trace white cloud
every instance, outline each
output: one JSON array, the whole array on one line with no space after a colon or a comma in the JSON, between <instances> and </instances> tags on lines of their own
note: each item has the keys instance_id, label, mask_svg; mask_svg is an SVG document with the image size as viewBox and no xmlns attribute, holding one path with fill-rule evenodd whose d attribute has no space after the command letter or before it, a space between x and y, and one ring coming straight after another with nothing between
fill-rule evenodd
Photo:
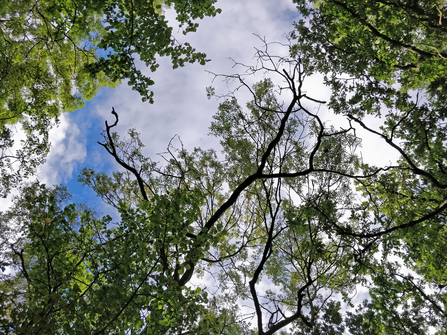
<instances>
[{"instance_id":1,"label":"white cloud","mask_svg":"<svg viewBox=\"0 0 447 335\"><path fill-rule=\"evenodd\" d=\"M86 155L86 140L85 133L81 131L78 125L74 123L69 114L62 114L60 118L60 126L53 128L50 132L50 141L52 144L46 163L38 169L38 176L42 179L44 183L51 185L64 182L73 177L73 171L77 165L84 162Z\"/></svg>"}]
</instances>

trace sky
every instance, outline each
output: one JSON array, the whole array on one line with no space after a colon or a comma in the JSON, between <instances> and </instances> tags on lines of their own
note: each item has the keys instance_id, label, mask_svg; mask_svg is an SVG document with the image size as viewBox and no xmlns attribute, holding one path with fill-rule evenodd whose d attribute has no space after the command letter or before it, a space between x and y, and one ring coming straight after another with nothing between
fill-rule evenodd
<instances>
[{"instance_id":1,"label":"sky","mask_svg":"<svg viewBox=\"0 0 447 335\"><path fill-rule=\"evenodd\" d=\"M140 69L154 80L154 104L142 102L141 97L125 82L113 89L105 87L100 89L99 93L80 110L60 115L60 125L50 130L51 149L46 162L37 170L37 178L47 185L64 184L73 195L73 202L86 203L98 213L109 214L116 218L116 212L94 195L93 191L76 181L83 167L110 173L121 168L97 141L102 141L101 133L106 119L113 124L112 106L119 115L119 123L115 130L124 137L129 129L135 128L141 135L141 139L145 146L144 154L156 161L163 160L156 154L165 152L169 142L175 135L179 136L185 148L191 151L195 147L219 149L219 140L208 135L213 114L217 112L218 104L224 101L215 98L207 99L206 88L211 85L215 88L217 95L224 94L235 88L212 74L228 74L243 73L244 67L235 66L235 62L251 65L256 63L254 56L256 48L263 49L264 42L288 44L287 36L293 30L293 22L299 20L299 15L291 0L226 0L217 2L216 6L222 9L222 13L199 21L198 31L184 36L180 30L173 30L180 42L188 41L198 51L206 53L209 61L206 65L188 64L181 68L173 69L169 57L158 58L160 66L154 74L141 62L137 62ZM364 137L362 155L367 163L386 164L395 159L395 154L378 137L368 136L358 128L357 135ZM319 100L327 100L330 92L322 83L321 76L316 75L306 79L304 89L308 95ZM346 117L333 115L323 105L320 111L322 118L337 126L349 127ZM287 55L288 47L273 43L269 47L272 54ZM164 13L176 28L174 11L167 9ZM0 199L0 208L6 209L11 199ZM241 105L250 99L250 95L241 93ZM371 119L365 122L370 125L379 121ZM253 84L263 77L249 79Z\"/></svg>"},{"instance_id":2,"label":"sky","mask_svg":"<svg viewBox=\"0 0 447 335\"><path fill-rule=\"evenodd\" d=\"M242 68L234 68L234 61L253 65L255 49L263 46L260 36L268 42L278 42L287 43L287 34L293 29L292 22L298 19L298 14L291 0L270 1L266 0L255 0L243 1L231 0L217 2L217 7L222 8L222 13L213 18L208 18L198 21L200 25L197 32L184 36L177 31L176 37L181 41L187 41L200 52L205 52L210 60L204 67L198 64L186 64L185 67L173 70L169 58L164 57L159 60L160 66L155 73L151 73L140 61L140 69L154 80L154 104L142 103L140 95L124 82L114 89L102 88L97 95L81 109L71 113L62 115L59 127L52 130L50 134L52 145L46 164L40 167L38 172L39 178L49 185L63 183L74 195L73 201L93 203L107 211L99 199L95 199L92 191L80 185L76 180L82 168L87 167L106 172L110 172L120 168L97 142L102 140L100 134L104 127L104 120L114 121L111 111L113 106L121 118L115 130L124 137L128 129L136 128L145 144L146 154L156 161L156 154L165 151L170 140L174 135L179 135L186 149L218 147L219 140L208 136L210 123L220 101L213 98L208 100L206 94L206 87L211 85L215 87L218 94L225 94L230 89L219 77L213 81L214 76L208 72L230 74L241 72ZM165 13L170 22L174 22L174 13L168 9Z\"/></svg>"},{"instance_id":3,"label":"sky","mask_svg":"<svg viewBox=\"0 0 447 335\"><path fill-rule=\"evenodd\" d=\"M174 135L178 135L187 149L191 150L195 147L210 148L218 148L219 143L218 139L208 136L208 128L221 100L207 99L205 90L207 86L214 85L217 94L226 94L230 88L220 78L216 78L210 73L231 74L243 72L243 68L235 66L235 62L253 65L255 49L264 47L261 38L268 42L287 43L287 35L293 28L293 22L300 18L291 0L270 1L266 0L229 0L217 2L217 6L222 9L222 13L213 18L208 18L198 21L200 25L197 32L184 36L178 31L176 37L181 41L187 41L200 52L205 52L211 61L204 66L197 64L188 64L184 67L173 70L169 58L159 58L160 68L153 74L140 62L140 69L154 80L155 104L143 103L139 94L123 83L114 89L102 88L94 99L86 103L85 107L70 114L62 114L59 127L53 129L50 134L52 147L46 163L39 168L38 175L41 180L48 185L65 184L74 195L73 202L86 202L105 213L111 210L94 196L93 192L76 181L82 168L87 167L98 171L111 172L119 169L118 165L97 142L102 140L100 134L104 127L104 120L114 121L111 111L113 106L118 113L121 120L115 130L124 137L128 129L135 128L141 134L141 138L146 147L145 153L157 162L156 154L165 151L170 140ZM323 100L328 98L329 90L322 85L320 76L307 79L305 88L312 97ZM381 144L379 139L373 138L364 142L372 148L365 148L365 152L374 153L374 148ZM331 115L331 121L337 125L347 125L346 118L335 118ZM287 47L272 46L274 52L287 53ZM380 158L386 162L388 157L382 150L380 157L372 156L370 161ZM166 16L173 23L175 13L166 9Z\"/></svg>"}]
</instances>

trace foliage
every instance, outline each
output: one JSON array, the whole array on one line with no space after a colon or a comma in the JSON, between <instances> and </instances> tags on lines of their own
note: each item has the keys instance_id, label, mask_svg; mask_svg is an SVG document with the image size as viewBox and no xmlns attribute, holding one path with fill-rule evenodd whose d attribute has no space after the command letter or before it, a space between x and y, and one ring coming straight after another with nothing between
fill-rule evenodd
<instances>
[{"instance_id":1,"label":"foliage","mask_svg":"<svg viewBox=\"0 0 447 335\"><path fill-rule=\"evenodd\" d=\"M5 126L0 132L0 196L5 197L13 187L17 186L23 178L30 177L34 172L36 167L40 164L44 162L49 147L48 130L51 126L51 121L47 119L34 119L25 120L22 125L26 132L26 138L21 140L21 148L14 151L12 148L14 144L11 128Z\"/></svg>"},{"instance_id":2,"label":"foliage","mask_svg":"<svg viewBox=\"0 0 447 335\"><path fill-rule=\"evenodd\" d=\"M34 156L44 157L49 150L48 133L54 120L62 112L72 111L81 108L86 100L93 98L100 87L106 85L113 87L122 80L128 79L128 83L142 95L143 100L153 101L150 87L154 82L135 66L136 55L154 72L158 66L156 56L171 56L174 67L182 66L187 62L199 61L203 65L206 60L205 54L195 51L189 43L180 43L174 37L162 10L162 6L173 7L184 34L195 31L198 26L195 19L216 15L220 10L213 7L213 0L149 1L120 0L108 1L66 0L62 1L0 0L0 53L0 118L1 144L7 151L13 144L9 125L21 122L28 137L23 144L23 150ZM0 194L5 196L11 187L16 185L20 178L32 172L43 159L31 159L29 164L20 151L16 153L3 153L0 157L0 166L3 175ZM11 163L10 155L18 159L18 166Z\"/></svg>"},{"instance_id":3,"label":"foliage","mask_svg":"<svg viewBox=\"0 0 447 335\"><path fill-rule=\"evenodd\" d=\"M150 334L164 333L165 328L181 329L186 317L195 319L203 309L200 304L207 295L199 289L181 287L171 277L159 275L164 265L160 261L157 247L160 240L153 236L159 231L164 222L157 222L157 212L148 204L140 210L121 209L121 223L113 225L109 216L98 220L90 210L77 208L73 205L62 206L59 199L62 195L60 189L48 190L44 185L34 184L24 190L24 197L18 200L15 207L4 215L27 234L11 243L8 239L11 260L17 273L4 276L2 283L2 329L3 333L26 334L80 334L109 332L140 331L145 327ZM205 315L202 321L197 322L196 329L203 329L212 324L214 319ZM158 211L166 200L161 197L153 201ZM141 310L151 310L146 323L140 316ZM185 214L185 219L193 220L195 209ZM169 206L173 219L184 219L176 216L181 211L173 212ZM179 255L169 255L169 260L174 257ZM179 198L178 206L183 206ZM173 267L169 273L175 273ZM176 242L168 241L169 245Z\"/></svg>"},{"instance_id":4,"label":"foliage","mask_svg":"<svg viewBox=\"0 0 447 335\"><path fill-rule=\"evenodd\" d=\"M326 75L326 81L333 89L333 97L331 105L336 113L348 113L362 115L366 113L381 114L381 105L401 107L408 90L424 89L428 99L438 109L445 109L446 93L445 88L447 47L446 43L447 27L447 19L444 14L447 8L445 2L441 0L407 1L394 0L390 1L330 0L293 0L303 18L295 26L295 30L290 36L298 42L292 48L294 52L302 52L309 71L319 71Z\"/></svg>"},{"instance_id":5,"label":"foliage","mask_svg":"<svg viewBox=\"0 0 447 335\"><path fill-rule=\"evenodd\" d=\"M4 215L6 223L18 217L26 234L15 241L7 233L4 259L10 259L18 271L2 282L3 328L17 334L59 333L70 334L133 333L144 334L222 333L269 334L288 331L295 333L339 333L346 330L354 334L368 331L379 334L402 332L426 333L428 325L440 329L445 326L445 270L443 264L445 237L445 168L440 161L436 171L429 159L421 159L414 149L419 139L409 140L401 148L396 142L406 137L407 123L400 122L392 128L393 136L373 130L353 115L348 115L348 127L337 128L328 124L310 106L324 104L305 93L305 66L300 58L271 57L267 49L257 51L260 67L248 67L248 74L267 71L283 80L281 94L288 90L288 103L280 101L276 85L268 78L250 87L241 76L230 76L227 80L236 80L254 96L243 108L234 93L221 103L210 129L212 135L220 137L224 156L221 160L215 151L196 148L191 152L171 142L161 165L142 155L143 144L135 130L129 131L129 139L123 141L112 130L118 123L118 114L112 110L116 122L106 126L102 145L125 170L109 176L86 168L79 180L91 187L108 203L119 211L120 221L113 224L108 217L100 219L87 209L80 210L73 205L63 207L57 200L58 191L35 185L26 190L13 209ZM368 129L401 153L402 159L392 166L377 167L366 165L356 151L361 143L355 132L355 125ZM358 307L355 312L341 313L341 299L349 304L357 287L369 288L371 300ZM195 277L213 275L217 289L197 284ZM237 302L251 306L247 314L239 310ZM405 262L406 267L395 261L396 257ZM417 109L417 101L410 111Z\"/></svg>"},{"instance_id":6,"label":"foliage","mask_svg":"<svg viewBox=\"0 0 447 335\"><path fill-rule=\"evenodd\" d=\"M12 209L2 214L2 267L13 267L14 271L3 275L1 283L1 327L6 334L258 334L402 334L444 334L447 324L446 220L447 196L446 120L443 89L438 89L436 71L445 67L442 2L356 1L296 1L304 19L295 26L298 43L290 46L291 57L270 56L267 45L256 53L257 66L245 66L247 73L224 78L240 85L223 99L210 127L211 135L221 139L222 154L200 148L187 151L178 138L172 138L160 164L143 155L143 145L136 130L129 131L127 140L112 131L119 121L117 112L113 108L114 124L105 123L103 147L122 168L111 175L86 168L78 179L119 211L119 222L99 217L89 209L65 203L67 196L62 188L50 189L38 184L25 188ZM378 167L364 162L359 152L362 141L358 128L376 137L400 156L395 162ZM306 77L318 71L326 75L326 83L334 90L329 104L306 94ZM246 74L269 74L253 86L247 83ZM330 123L331 113L345 115L345 124L337 126ZM244 88L253 98L243 105L237 95ZM355 307L356 291L368 292L368 298ZM379 128L364 116L372 113L383 121ZM209 98L215 94L213 87L208 89Z\"/></svg>"},{"instance_id":7,"label":"foliage","mask_svg":"<svg viewBox=\"0 0 447 335\"><path fill-rule=\"evenodd\" d=\"M344 227L333 221L340 233L357 237L363 241L365 248L356 257L374 279L370 290L372 303L365 303L358 311L359 315L350 317L350 331L357 334L368 332L380 334L411 333L428 333L427 326L437 324L438 329L445 329L445 282L444 251L445 237L446 143L446 93L444 83L446 79L446 34L445 1L348 1L342 0L304 1L296 0L301 17L290 37L297 42L291 48L291 53L300 55L304 60L306 70L310 73L319 72L324 74L326 84L333 89L329 105L335 113L345 115L363 129L381 138L399 154L400 158L395 166L389 166L387 172L356 181L357 188L366 198L350 215L366 233L357 233L349 227ZM363 121L366 114L376 115L384 121L379 131ZM372 248L380 240L381 263L364 254L365 250ZM368 318L369 329L361 328L362 318ZM401 264L388 262L393 257L401 258ZM438 313L444 320L440 324L432 314ZM371 167L361 166L364 171L372 172Z\"/></svg>"}]
</instances>

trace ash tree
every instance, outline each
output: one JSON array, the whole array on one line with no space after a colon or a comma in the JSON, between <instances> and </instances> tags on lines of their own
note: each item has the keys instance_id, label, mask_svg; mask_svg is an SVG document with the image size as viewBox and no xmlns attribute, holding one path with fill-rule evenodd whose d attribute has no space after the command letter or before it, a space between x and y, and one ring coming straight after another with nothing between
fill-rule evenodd
<instances>
[{"instance_id":1,"label":"ash tree","mask_svg":"<svg viewBox=\"0 0 447 335\"><path fill-rule=\"evenodd\" d=\"M1 283L2 331L13 334L295 334L343 333L363 334L429 333L430 327L442 333L446 323L445 228L446 191L445 157L433 156L436 151L419 151L420 146L444 146L445 142L435 143L445 130L440 119L420 124L416 134L411 119L432 108L430 102L411 95L382 113L398 122L387 122L379 129L367 124L360 116L347 109L344 127L331 126L329 112L323 112L327 102L317 100L307 93L306 76L313 71L292 47L293 57L270 56L266 43L265 48L257 51L257 66L246 66L243 74L223 77L238 84L236 90L225 96L210 127L211 134L221 139L222 155L211 149L196 148L189 152L174 137L160 163L142 155L143 145L135 129L123 140L113 130L119 121L117 111L112 110L112 123L106 123L102 145L122 168L111 175L85 168L79 179L120 212L120 221L114 222L108 217L101 218L90 209L61 203L67 196L61 188L51 189L37 184L25 189L14 208L3 214L3 220L13 222L23 233L12 240L13 231L6 231L2 259L17 272L4 274ZM366 129L396 151L400 158L393 165L375 166L364 163L358 151L362 140L357 136L358 128ZM360 288L369 291L369 299L355 307L352 302ZM253 98L244 104L239 102L237 93L244 88ZM249 76L259 73L269 75L256 84L248 85Z\"/></svg>"}]
</instances>

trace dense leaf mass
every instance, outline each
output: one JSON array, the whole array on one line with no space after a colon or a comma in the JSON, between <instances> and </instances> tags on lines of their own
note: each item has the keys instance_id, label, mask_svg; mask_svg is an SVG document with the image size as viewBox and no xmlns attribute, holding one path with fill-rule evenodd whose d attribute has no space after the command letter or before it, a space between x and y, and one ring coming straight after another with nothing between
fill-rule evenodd
<instances>
[{"instance_id":1,"label":"dense leaf mass","mask_svg":"<svg viewBox=\"0 0 447 335\"><path fill-rule=\"evenodd\" d=\"M123 140L114 130L119 121L117 112L112 108L113 124L106 122L101 145L121 167L110 175L86 167L78 180L93 189L105 202L119 211L119 221L100 216L87 206L69 204L67 191L60 187L50 188L37 183L23 187L12 208L1 214L0 330L7 334L296 334L444 334L447 327L447 142L445 80L445 1L296 0L302 18L292 31L287 58L270 54L268 42L256 52L256 66L243 65L247 72L223 78L238 85L236 90L224 96L210 126L210 134L220 139L222 153L203 148L185 149L177 136L171 140L160 164L143 155L144 145L133 128ZM121 31L141 31L141 40L116 41L112 28L101 46L122 45L117 58L141 49L142 56L152 48L143 41L142 35L159 36L146 21L124 21L120 15L140 2L117 5L117 13L105 12ZM396 152L395 162L377 166L364 161L360 150L365 132ZM192 31L196 26L181 14L186 9L192 19L215 13L209 2L174 2L180 20ZM321 72L332 91L330 102L320 101L307 92L307 77ZM171 54L176 65L196 57L180 48L183 58L176 58L175 47ZM264 75L261 81L249 86L247 75ZM252 96L249 102L241 102L238 92L244 89ZM336 113L344 117L344 124L330 122ZM112 57L100 61L105 65L116 62ZM215 94L214 88L207 88L209 98Z\"/></svg>"}]
</instances>

